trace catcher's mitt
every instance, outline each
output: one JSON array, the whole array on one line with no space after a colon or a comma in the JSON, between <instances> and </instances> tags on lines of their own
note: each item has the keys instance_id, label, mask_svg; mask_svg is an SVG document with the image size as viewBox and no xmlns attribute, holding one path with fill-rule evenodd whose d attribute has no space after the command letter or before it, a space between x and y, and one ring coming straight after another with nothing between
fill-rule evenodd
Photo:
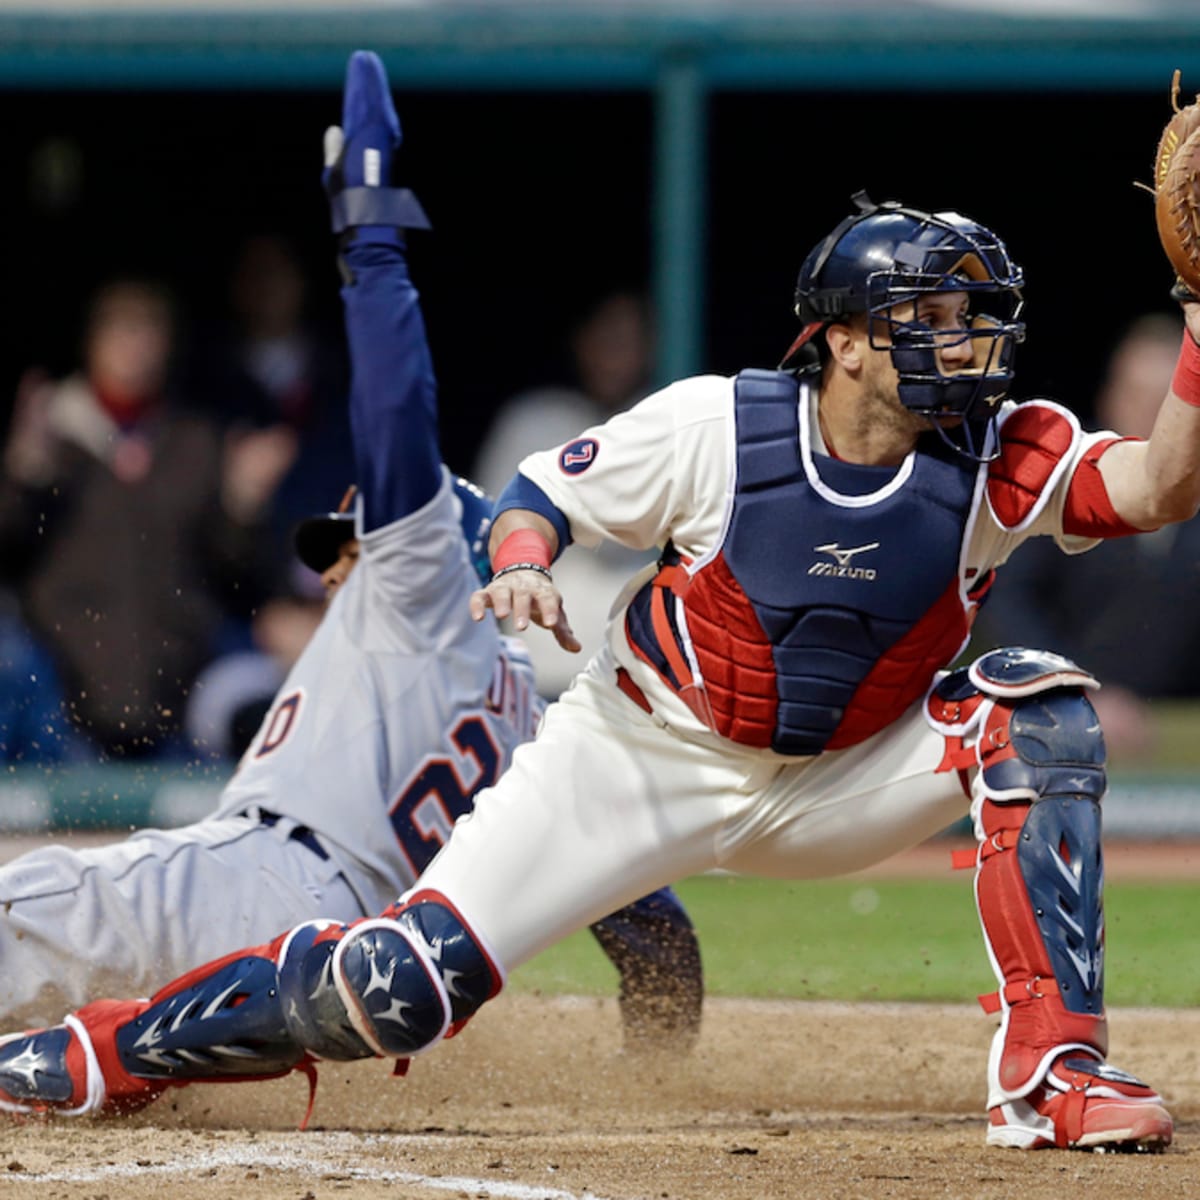
<instances>
[{"instance_id":1,"label":"catcher's mitt","mask_svg":"<svg viewBox=\"0 0 1200 1200\"><path fill-rule=\"evenodd\" d=\"M1179 279L1173 293L1177 299L1195 300L1200 294L1200 94L1192 104L1179 108L1180 70L1175 70L1172 81L1171 98L1174 114L1165 127L1159 141L1154 166L1157 228L1162 246Z\"/></svg>"}]
</instances>

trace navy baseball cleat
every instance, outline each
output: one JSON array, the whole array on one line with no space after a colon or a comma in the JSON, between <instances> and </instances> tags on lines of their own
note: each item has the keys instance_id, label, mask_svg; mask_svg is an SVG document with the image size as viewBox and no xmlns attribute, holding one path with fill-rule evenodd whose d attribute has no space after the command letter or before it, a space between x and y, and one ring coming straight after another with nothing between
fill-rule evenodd
<instances>
[{"instance_id":1,"label":"navy baseball cleat","mask_svg":"<svg viewBox=\"0 0 1200 1200\"><path fill-rule=\"evenodd\" d=\"M1025 1149L1063 1148L1099 1151L1159 1152L1172 1142L1173 1122L1159 1095L1138 1079L1081 1050L1058 1056L1039 1085L1026 1096L996 1105L989 1111L988 1145Z\"/></svg>"},{"instance_id":2,"label":"navy baseball cleat","mask_svg":"<svg viewBox=\"0 0 1200 1200\"><path fill-rule=\"evenodd\" d=\"M403 139L383 63L376 53L358 50L349 59L343 95L342 126L332 126L325 133L323 183L330 200L333 232L366 227L392 231L407 228L429 228L429 222L418 200L409 189L394 186L394 163Z\"/></svg>"},{"instance_id":3,"label":"navy baseball cleat","mask_svg":"<svg viewBox=\"0 0 1200 1200\"><path fill-rule=\"evenodd\" d=\"M345 144L341 163L327 167L327 188L330 176L340 171L339 188L374 187L390 187L393 157L402 140L400 125L391 96L384 66L377 54L369 51L356 51L349 60L343 93L342 130Z\"/></svg>"},{"instance_id":4,"label":"navy baseball cleat","mask_svg":"<svg viewBox=\"0 0 1200 1200\"><path fill-rule=\"evenodd\" d=\"M134 1112L153 1101L167 1086L164 1082L134 1078L124 1071L116 1058L115 1037L116 1030L145 1006L140 1002L99 1001L84 1007L59 1026L0 1037L0 1113L23 1115L46 1115L81 1116L91 1114L124 1114Z\"/></svg>"}]
</instances>

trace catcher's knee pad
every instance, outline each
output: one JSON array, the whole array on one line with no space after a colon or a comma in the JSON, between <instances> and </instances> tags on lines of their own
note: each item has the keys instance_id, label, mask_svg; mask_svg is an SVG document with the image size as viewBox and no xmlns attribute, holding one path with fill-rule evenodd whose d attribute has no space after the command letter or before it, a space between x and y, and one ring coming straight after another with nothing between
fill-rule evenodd
<instances>
[{"instance_id":1,"label":"catcher's knee pad","mask_svg":"<svg viewBox=\"0 0 1200 1200\"><path fill-rule=\"evenodd\" d=\"M989 652L970 666L945 675L933 687L926 710L930 723L946 737L947 749L939 770L979 768L974 792L997 801L1041 800L1055 796L1085 796L1100 801L1106 789L1104 741L1099 722L1084 689L1099 687L1092 676L1063 657L1042 651L1007 649Z\"/></svg>"},{"instance_id":2,"label":"catcher's knee pad","mask_svg":"<svg viewBox=\"0 0 1200 1200\"><path fill-rule=\"evenodd\" d=\"M485 949L451 904L437 893L421 891L404 904L391 907L379 917L342 928L331 938L326 932L304 933L287 950L280 967L280 990L290 1030L305 1048L324 1058L358 1058L367 1054L407 1057L434 1045L500 989L504 978Z\"/></svg>"},{"instance_id":3,"label":"catcher's knee pad","mask_svg":"<svg viewBox=\"0 0 1200 1200\"><path fill-rule=\"evenodd\" d=\"M1104 1055L1102 867L1099 806L1106 787L1104 744L1098 721L1083 689L1096 683L1070 661L1039 651L996 651L939 682L930 698L929 717L948 734L947 766L978 767L973 784L975 827L979 840L976 894L985 937L1001 987L997 996L984 998L985 1009L1003 1014L991 1065L992 1103L1026 1093L1037 1084L1054 1056L1069 1046L1087 1046Z\"/></svg>"}]
</instances>

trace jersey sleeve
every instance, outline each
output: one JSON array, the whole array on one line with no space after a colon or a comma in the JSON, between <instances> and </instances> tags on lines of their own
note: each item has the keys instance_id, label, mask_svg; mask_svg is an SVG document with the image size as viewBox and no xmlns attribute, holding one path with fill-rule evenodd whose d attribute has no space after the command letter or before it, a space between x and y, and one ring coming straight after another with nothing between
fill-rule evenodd
<instances>
[{"instance_id":1,"label":"jersey sleeve","mask_svg":"<svg viewBox=\"0 0 1200 1200\"><path fill-rule=\"evenodd\" d=\"M342 289L345 323L352 367L349 408L363 527L372 531L419 509L433 499L441 481L436 382L418 294L411 280L404 249L396 245L352 242L345 250L345 263L351 279Z\"/></svg>"},{"instance_id":2,"label":"jersey sleeve","mask_svg":"<svg viewBox=\"0 0 1200 1200\"><path fill-rule=\"evenodd\" d=\"M723 488L712 489L713 480L727 480L733 384L726 377L704 376L675 383L559 447L527 456L519 466L520 474L538 486L567 519L572 540L590 548L607 539L640 551L661 545L670 537L678 541L681 527L702 518L714 489L723 503Z\"/></svg>"},{"instance_id":3,"label":"jersey sleeve","mask_svg":"<svg viewBox=\"0 0 1200 1200\"><path fill-rule=\"evenodd\" d=\"M1100 460L1106 451L1117 442L1136 439L1122 438L1114 434L1100 434L1089 446L1072 475L1064 508L1064 528L1067 533L1083 537L1109 538L1133 535L1144 531L1127 523L1116 511L1111 501L1099 467Z\"/></svg>"},{"instance_id":4,"label":"jersey sleeve","mask_svg":"<svg viewBox=\"0 0 1200 1200\"><path fill-rule=\"evenodd\" d=\"M477 582L462 532L456 499L448 472L442 467L442 483L433 498L422 507L378 529L359 528L360 561L346 584L346 633L362 648L388 652L405 651L423 654L461 642L476 624L470 618L468 599Z\"/></svg>"}]
</instances>

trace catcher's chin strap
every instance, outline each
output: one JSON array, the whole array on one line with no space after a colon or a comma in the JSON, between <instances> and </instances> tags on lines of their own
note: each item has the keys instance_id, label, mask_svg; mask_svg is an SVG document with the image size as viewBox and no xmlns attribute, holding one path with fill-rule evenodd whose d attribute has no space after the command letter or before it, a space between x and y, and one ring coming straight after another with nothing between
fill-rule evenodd
<instances>
[{"instance_id":1,"label":"catcher's chin strap","mask_svg":"<svg viewBox=\"0 0 1200 1200\"><path fill-rule=\"evenodd\" d=\"M976 895L981 923L999 989L979 999L986 1012L1002 1016L989 1070L991 1105L1021 1096L1035 1088L1056 1056L1073 1047L1103 1058L1108 1045L1103 1003L1103 930L1099 803L1105 788L1103 743L1094 711L1083 692L1091 678L1065 659L1029 651L1001 651L939 681L929 699L928 717L947 739L940 770L976 771L971 785L978 848L954 855L954 866L977 868Z\"/></svg>"}]
</instances>

